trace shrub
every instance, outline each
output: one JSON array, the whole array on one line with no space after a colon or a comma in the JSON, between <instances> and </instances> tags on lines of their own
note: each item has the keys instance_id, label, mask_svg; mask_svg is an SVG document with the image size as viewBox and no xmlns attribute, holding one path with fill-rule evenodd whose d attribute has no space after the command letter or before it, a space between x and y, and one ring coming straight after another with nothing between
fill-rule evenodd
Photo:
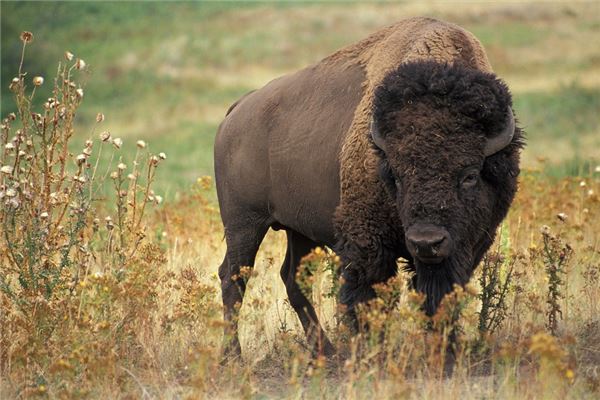
<instances>
[{"instance_id":1,"label":"shrub","mask_svg":"<svg viewBox=\"0 0 600 400\"><path fill-rule=\"evenodd\" d=\"M90 138L78 154L71 153L76 132L76 115L84 97L84 89L79 82L86 70L85 61L66 52L53 80L52 95L38 110L33 107L37 89L46 81L41 77L33 77L31 86L26 72L22 71L23 58L17 75L10 84L19 111L3 119L1 128L0 223L2 230L0 241L0 373L22 383L16 390L21 394L44 393L51 389L55 394L82 395L91 390L91 375L97 373L117 379L124 371L116 371L116 357L126 354L130 364L144 360L139 338L148 332L147 324L156 305L156 286L161 274L156 267L165 261L161 250L145 240L145 217L147 203L159 203L161 199L151 188L156 169L167 156L148 154L145 142L138 142L138 151L130 169L120 157L114 170L100 171L99 162L102 151L113 151L113 160L123 142L102 131L99 140ZM109 177L113 183L112 203L100 200L101 189ZM23 56L34 35L23 32ZM105 117L99 113L95 121L99 127Z\"/></svg>"}]
</instances>

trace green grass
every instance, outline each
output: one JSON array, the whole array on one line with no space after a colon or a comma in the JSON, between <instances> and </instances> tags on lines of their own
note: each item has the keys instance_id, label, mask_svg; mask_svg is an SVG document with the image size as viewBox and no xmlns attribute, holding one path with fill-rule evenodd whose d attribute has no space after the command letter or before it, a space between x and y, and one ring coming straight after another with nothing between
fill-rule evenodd
<instances>
[{"instance_id":1,"label":"green grass","mask_svg":"<svg viewBox=\"0 0 600 400\"><path fill-rule=\"evenodd\" d=\"M575 85L571 85L552 92L541 92L520 93L514 97L516 112L526 133L527 141L526 160L530 161L539 158L547 159L551 161L550 169L555 176L560 170L569 175L576 170L573 163L591 163L595 160L600 162L600 134L599 116L600 110L600 92L596 89L585 89Z\"/></svg>"},{"instance_id":2,"label":"green grass","mask_svg":"<svg viewBox=\"0 0 600 400\"><path fill-rule=\"evenodd\" d=\"M7 81L16 73L21 47L18 35L22 30L32 30L36 37L30 49L25 67L29 74L51 76L57 61L67 49L90 64L92 75L88 89L94 93L94 102L118 109L126 103L135 101L152 93L161 94L168 87L170 79L161 79L156 70L163 64L169 62L178 66L185 62L195 66L197 61L206 59L203 53L194 51L194 46L186 46L183 54L172 54L174 39L181 35L201 38L206 37L203 21L210 21L225 10L253 6L233 3L178 3L174 4L127 2L110 3L94 2L77 3L67 2L2 2L2 80ZM3 97L9 94L4 84L2 90ZM12 106L3 104L3 114ZM224 31L207 37L223 36ZM212 58L205 61L213 64L216 60Z\"/></svg>"},{"instance_id":3,"label":"green grass","mask_svg":"<svg viewBox=\"0 0 600 400\"><path fill-rule=\"evenodd\" d=\"M600 92L596 89L587 89L572 85L553 92L522 93L514 97L516 111L526 126L530 140L540 140L555 139L567 135L572 136L576 131L580 136L598 132L598 116L600 112Z\"/></svg>"},{"instance_id":4,"label":"green grass","mask_svg":"<svg viewBox=\"0 0 600 400\"><path fill-rule=\"evenodd\" d=\"M543 174L555 178L560 178L568 176L579 177L583 177L594 176L594 171L598 163L595 163L591 160L586 160L579 158L574 158L558 164L548 164L543 170Z\"/></svg>"},{"instance_id":5,"label":"green grass","mask_svg":"<svg viewBox=\"0 0 600 400\"><path fill-rule=\"evenodd\" d=\"M497 46L502 48L519 47L531 47L540 44L543 39L549 34L549 28L545 27L539 28L523 22L519 22L501 21L500 23L492 24L488 23L479 25L470 30L486 47Z\"/></svg>"},{"instance_id":6,"label":"green grass","mask_svg":"<svg viewBox=\"0 0 600 400\"><path fill-rule=\"evenodd\" d=\"M153 154L165 152L168 159L160 164L153 187L156 193L170 200L174 199L179 191L188 189L200 176L213 175L213 142L217 126L210 124L196 124L189 121L181 121L172 132L166 132L162 135L149 138L142 137L136 138L125 138L122 148L114 151L112 146L107 144L103 150L98 166L98 173L100 177L112 166L114 170L120 157L127 166L131 167L136 151L136 140L143 140L147 142L149 151ZM75 154L80 152L87 137L78 137L72 144L71 150ZM110 185L104 185L104 196L113 191ZM91 162L95 163L98 148L96 148ZM112 137L119 137L117 134Z\"/></svg>"},{"instance_id":7,"label":"green grass","mask_svg":"<svg viewBox=\"0 0 600 400\"><path fill-rule=\"evenodd\" d=\"M216 128L229 105L243 94L283 74L316 62L336 49L360 39L381 27L411 15L427 15L455 22L474 32L486 47L494 68L512 87L518 116L527 133L528 145L523 156L524 166L537 167L538 157L548 158L553 171L573 171L560 166L573 162L594 163L600 158L598 84L592 81L600 66L600 52L591 45L600 32L596 9L590 4L515 4L477 5L460 3L424 5L406 3L400 4L329 3L325 4L186 2L1 2L1 27L1 116L15 110L7 84L17 71L21 45L17 35L23 30L33 31L36 39L29 47L25 68L31 76L42 75L49 79L53 74L66 49L87 61L90 71L78 120L81 143L91 130L96 113L102 112L107 116L102 128L125 140L124 154L132 150L136 140L145 139L158 151L165 151L170 158L157 178L159 189L172 195L193 183L198 175L212 174L212 142ZM50 96L50 84L38 89L38 102Z\"/></svg>"}]
</instances>

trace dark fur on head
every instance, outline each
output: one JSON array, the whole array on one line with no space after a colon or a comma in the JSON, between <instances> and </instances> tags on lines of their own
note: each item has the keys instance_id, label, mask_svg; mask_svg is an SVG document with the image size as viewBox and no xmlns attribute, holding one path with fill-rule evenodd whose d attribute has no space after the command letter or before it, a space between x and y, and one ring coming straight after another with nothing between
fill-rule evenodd
<instances>
[{"instance_id":1,"label":"dark fur on head","mask_svg":"<svg viewBox=\"0 0 600 400\"><path fill-rule=\"evenodd\" d=\"M445 64L429 61L405 63L387 75L375 92L373 113L376 126L385 143L385 150L375 147L380 159L379 173L399 218L398 224L405 232L411 225L424 223L445 227L453 238L454 249L450 257L438 265L425 265L410 256L410 269L416 271L414 282L416 289L427 295L426 310L429 315L434 313L444 295L451 291L454 284L463 285L468 282L475 268L493 241L496 229L506 215L517 188L517 176L519 172L519 151L523 144L522 132L518 127L511 143L495 154L485 157L483 153L486 140L504 129L512 102L510 93L506 85L494 75L460 65ZM460 184L461 174L470 167L479 173L476 186L467 190ZM403 243L397 243L398 248L405 248Z\"/></svg>"},{"instance_id":2,"label":"dark fur on head","mask_svg":"<svg viewBox=\"0 0 600 400\"><path fill-rule=\"evenodd\" d=\"M506 120L506 110L512 106L512 99L508 88L504 82L492 74L454 64L443 64L431 61L418 61L403 64L396 70L388 74L376 90L374 101L374 117L379 124L384 126L394 120L395 112L405 108L413 103L421 103L433 109L447 109L461 116L465 128L492 134L499 131L504 127Z\"/></svg>"}]
</instances>

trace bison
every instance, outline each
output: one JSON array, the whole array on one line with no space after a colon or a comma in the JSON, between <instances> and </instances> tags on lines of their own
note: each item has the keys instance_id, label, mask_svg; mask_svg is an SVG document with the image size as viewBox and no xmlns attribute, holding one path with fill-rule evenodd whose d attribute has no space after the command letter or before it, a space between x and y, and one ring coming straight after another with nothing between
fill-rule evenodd
<instances>
[{"instance_id":1,"label":"bison","mask_svg":"<svg viewBox=\"0 0 600 400\"><path fill-rule=\"evenodd\" d=\"M313 247L326 245L334 250L342 261L340 299L351 327L357 328L355 307L375 297L372 286L396 275L400 256L408 261L407 268L414 273L413 286L426 295L425 311L432 316L442 299L456 285L465 285L493 241L496 229L506 215L516 191L523 134L515 123L510 92L505 84L495 76L480 42L469 32L453 24L428 18L413 18L398 22L297 72L275 79L260 89L247 94L231 106L219 128L215 142L215 177L227 248L220 272L225 319L230 323L228 353L241 353L237 333L236 311L244 296L245 281L240 275L240 266L252 266L261 241L269 228L286 230L287 251L281 272L289 300L310 340L321 353L330 354L335 350L320 326L314 309L295 281L298 263Z\"/></svg>"}]
</instances>

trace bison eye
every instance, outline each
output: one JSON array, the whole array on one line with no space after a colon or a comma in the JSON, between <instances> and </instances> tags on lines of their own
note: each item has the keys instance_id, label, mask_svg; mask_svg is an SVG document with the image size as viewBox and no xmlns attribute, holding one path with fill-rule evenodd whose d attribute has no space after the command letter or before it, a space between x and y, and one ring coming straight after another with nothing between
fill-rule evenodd
<instances>
[{"instance_id":1,"label":"bison eye","mask_svg":"<svg viewBox=\"0 0 600 400\"><path fill-rule=\"evenodd\" d=\"M479 177L480 175L478 170L468 170L462 177L460 183L461 188L465 189L469 189L475 187L479 181Z\"/></svg>"}]
</instances>

